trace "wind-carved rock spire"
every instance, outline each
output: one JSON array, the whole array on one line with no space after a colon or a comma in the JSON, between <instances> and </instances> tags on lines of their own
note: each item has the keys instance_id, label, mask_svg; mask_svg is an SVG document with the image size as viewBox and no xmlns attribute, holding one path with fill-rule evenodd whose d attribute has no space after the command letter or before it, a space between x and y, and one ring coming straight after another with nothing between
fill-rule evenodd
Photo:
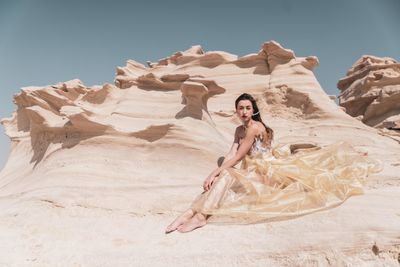
<instances>
[{"instance_id":1,"label":"wind-carved rock spire","mask_svg":"<svg viewBox=\"0 0 400 267\"><path fill-rule=\"evenodd\" d=\"M213 124L214 124L210 115L207 107L207 103L208 99L214 95L224 93L225 89L217 85L215 81L211 80L191 78L193 79L189 79L182 84L181 88L183 103L186 106L177 114L176 118L190 117L201 120L204 120Z\"/></svg>"},{"instance_id":2,"label":"wind-carved rock spire","mask_svg":"<svg viewBox=\"0 0 400 267\"><path fill-rule=\"evenodd\" d=\"M264 94L265 99L268 104L268 112L277 116L281 116L294 119L312 119L328 117L335 113L346 116L324 91L315 77L313 70L319 63L318 58L314 56L300 57L296 57L295 53L291 50L283 47L277 42L272 40L264 43L259 54L264 56L268 66L269 74L267 78L267 89Z\"/></svg>"},{"instance_id":3,"label":"wind-carved rock spire","mask_svg":"<svg viewBox=\"0 0 400 267\"><path fill-rule=\"evenodd\" d=\"M297 60L307 69L311 70L319 64L318 58L314 56L310 56L303 58L296 58L295 53L290 49L283 48L278 42L273 40L264 43L262 47L262 51L264 51L266 56L270 71L273 71L277 65L285 64L292 60Z\"/></svg>"},{"instance_id":4,"label":"wind-carved rock spire","mask_svg":"<svg viewBox=\"0 0 400 267\"><path fill-rule=\"evenodd\" d=\"M202 120L205 112L207 119L211 120L210 116L207 109L206 101L204 101L205 97L208 93L207 87L202 84L194 82L188 82L183 83L181 87L183 102L186 105L183 111L179 115L178 117L182 117L189 116L198 119Z\"/></svg>"}]
</instances>

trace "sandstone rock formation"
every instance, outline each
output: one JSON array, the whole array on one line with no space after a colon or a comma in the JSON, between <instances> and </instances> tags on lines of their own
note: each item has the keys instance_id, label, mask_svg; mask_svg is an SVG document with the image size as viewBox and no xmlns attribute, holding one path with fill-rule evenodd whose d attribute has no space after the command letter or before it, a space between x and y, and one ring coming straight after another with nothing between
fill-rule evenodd
<instances>
[{"instance_id":1,"label":"sandstone rock formation","mask_svg":"<svg viewBox=\"0 0 400 267\"><path fill-rule=\"evenodd\" d=\"M339 98L341 106L345 107L347 113L368 125L378 128L384 128L400 130L400 64L393 59L388 57L382 58L373 56L365 55L355 62L348 71L346 76L338 81L338 88L342 91Z\"/></svg>"},{"instance_id":2,"label":"sandstone rock formation","mask_svg":"<svg viewBox=\"0 0 400 267\"><path fill-rule=\"evenodd\" d=\"M294 52L273 41L264 43L259 52L240 57L221 51L205 51L198 45L145 66L130 59L125 67L118 67L114 85L109 84L87 87L79 79L42 87L25 87L14 99L17 109L11 118L1 120L12 143L11 155L0 175L0 265L11 266L142 266L200 266L213 265L246 266L254 264L275 266L397 264L400 251L400 144L395 140L379 134L377 130L346 114L323 90L313 74L313 68L319 64L316 56L296 57ZM275 132L275 143L290 143L296 148L325 145L342 140L349 142L358 150L384 160L384 171L369 178L365 195L351 198L339 207L291 220L251 225L210 225L190 233L164 235L163 230L202 190L201 186L204 179L230 147L234 130L240 121L234 114L234 99L243 92L251 93L258 101L263 119Z\"/></svg>"}]
</instances>

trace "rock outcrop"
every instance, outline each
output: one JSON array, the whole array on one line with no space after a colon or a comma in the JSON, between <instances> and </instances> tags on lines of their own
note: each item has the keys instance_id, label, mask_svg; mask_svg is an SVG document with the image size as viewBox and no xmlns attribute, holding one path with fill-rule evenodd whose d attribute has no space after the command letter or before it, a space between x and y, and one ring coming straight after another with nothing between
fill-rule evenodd
<instances>
[{"instance_id":1,"label":"rock outcrop","mask_svg":"<svg viewBox=\"0 0 400 267\"><path fill-rule=\"evenodd\" d=\"M351 116L364 115L367 122L383 123L372 112L358 112L369 107L374 99L357 103L358 109L351 110L352 104L346 105L347 115L324 91L312 72L319 62L315 56L297 57L294 52L273 41L264 43L259 52L240 57L221 51L205 51L198 45L145 66L130 59L125 67L118 67L114 85L85 86L79 79L47 86L23 88L14 98L17 109L11 118L1 120L12 143L11 155L0 175L0 225L2 249L0 263L6 266L54 266L59 264L88 266L101 265L123 266L150 265L227 265L231 266L262 265L326 265L397 264L400 251L399 195L400 191L400 143ZM202 182L230 147L235 129L241 121L235 115L234 100L243 92L249 92L257 99L264 122L275 130L275 143L291 143L293 150L330 144L337 141L347 141L360 151L384 160L384 171L369 178L365 195L351 198L339 207L292 220L252 225L210 225L186 235L172 234L165 236L163 230L202 190ZM354 84L367 71L355 66L347 80L340 82L340 88L362 88ZM394 62L386 63L385 73L391 73L399 66ZM356 91L343 89L342 102L346 106L345 95L360 95ZM393 79L382 73L382 79L389 85Z\"/></svg>"},{"instance_id":2,"label":"rock outcrop","mask_svg":"<svg viewBox=\"0 0 400 267\"><path fill-rule=\"evenodd\" d=\"M339 97L340 105L345 107L347 113L368 125L373 127L400 130L400 63L391 58L382 58L366 55L357 60L348 71L346 76L338 81L338 88L342 91Z\"/></svg>"},{"instance_id":3,"label":"rock outcrop","mask_svg":"<svg viewBox=\"0 0 400 267\"><path fill-rule=\"evenodd\" d=\"M346 77L339 80L338 87L341 91L339 98L339 104L347 113L368 125L379 129L379 133L400 142L400 63L391 58L386 57L382 58L373 56L365 55L355 62L352 67L348 70Z\"/></svg>"}]
</instances>

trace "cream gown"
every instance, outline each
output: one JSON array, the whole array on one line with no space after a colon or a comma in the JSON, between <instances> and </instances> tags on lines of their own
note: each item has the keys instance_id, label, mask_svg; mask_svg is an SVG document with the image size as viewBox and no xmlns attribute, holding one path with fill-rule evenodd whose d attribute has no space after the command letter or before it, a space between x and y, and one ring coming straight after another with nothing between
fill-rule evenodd
<instances>
[{"instance_id":1,"label":"cream gown","mask_svg":"<svg viewBox=\"0 0 400 267\"><path fill-rule=\"evenodd\" d=\"M244 224L292 218L336 206L344 202L349 196L363 194L363 186L369 174L379 172L383 169L383 163L379 160L357 152L349 143L342 141L320 148L306 149L291 155L290 144L281 144L277 146L272 145L272 149L268 148L266 141L268 137L265 131L261 136L256 138L249 152L242 161L240 168L231 167L221 172L220 176L213 184L210 190L202 192L191 204L191 208L195 211L214 216L208 217L208 222L215 223L234 223Z\"/></svg>"}]
</instances>

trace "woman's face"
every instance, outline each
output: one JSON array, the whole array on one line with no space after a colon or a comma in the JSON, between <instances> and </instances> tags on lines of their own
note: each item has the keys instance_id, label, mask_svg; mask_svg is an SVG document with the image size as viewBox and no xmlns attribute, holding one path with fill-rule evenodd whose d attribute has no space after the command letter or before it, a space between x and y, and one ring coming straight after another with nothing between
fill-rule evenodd
<instances>
[{"instance_id":1,"label":"woman's face","mask_svg":"<svg viewBox=\"0 0 400 267\"><path fill-rule=\"evenodd\" d=\"M250 100L240 100L238 103L236 111L237 114L243 123L248 122L252 117L254 111L253 110L252 104Z\"/></svg>"}]
</instances>

